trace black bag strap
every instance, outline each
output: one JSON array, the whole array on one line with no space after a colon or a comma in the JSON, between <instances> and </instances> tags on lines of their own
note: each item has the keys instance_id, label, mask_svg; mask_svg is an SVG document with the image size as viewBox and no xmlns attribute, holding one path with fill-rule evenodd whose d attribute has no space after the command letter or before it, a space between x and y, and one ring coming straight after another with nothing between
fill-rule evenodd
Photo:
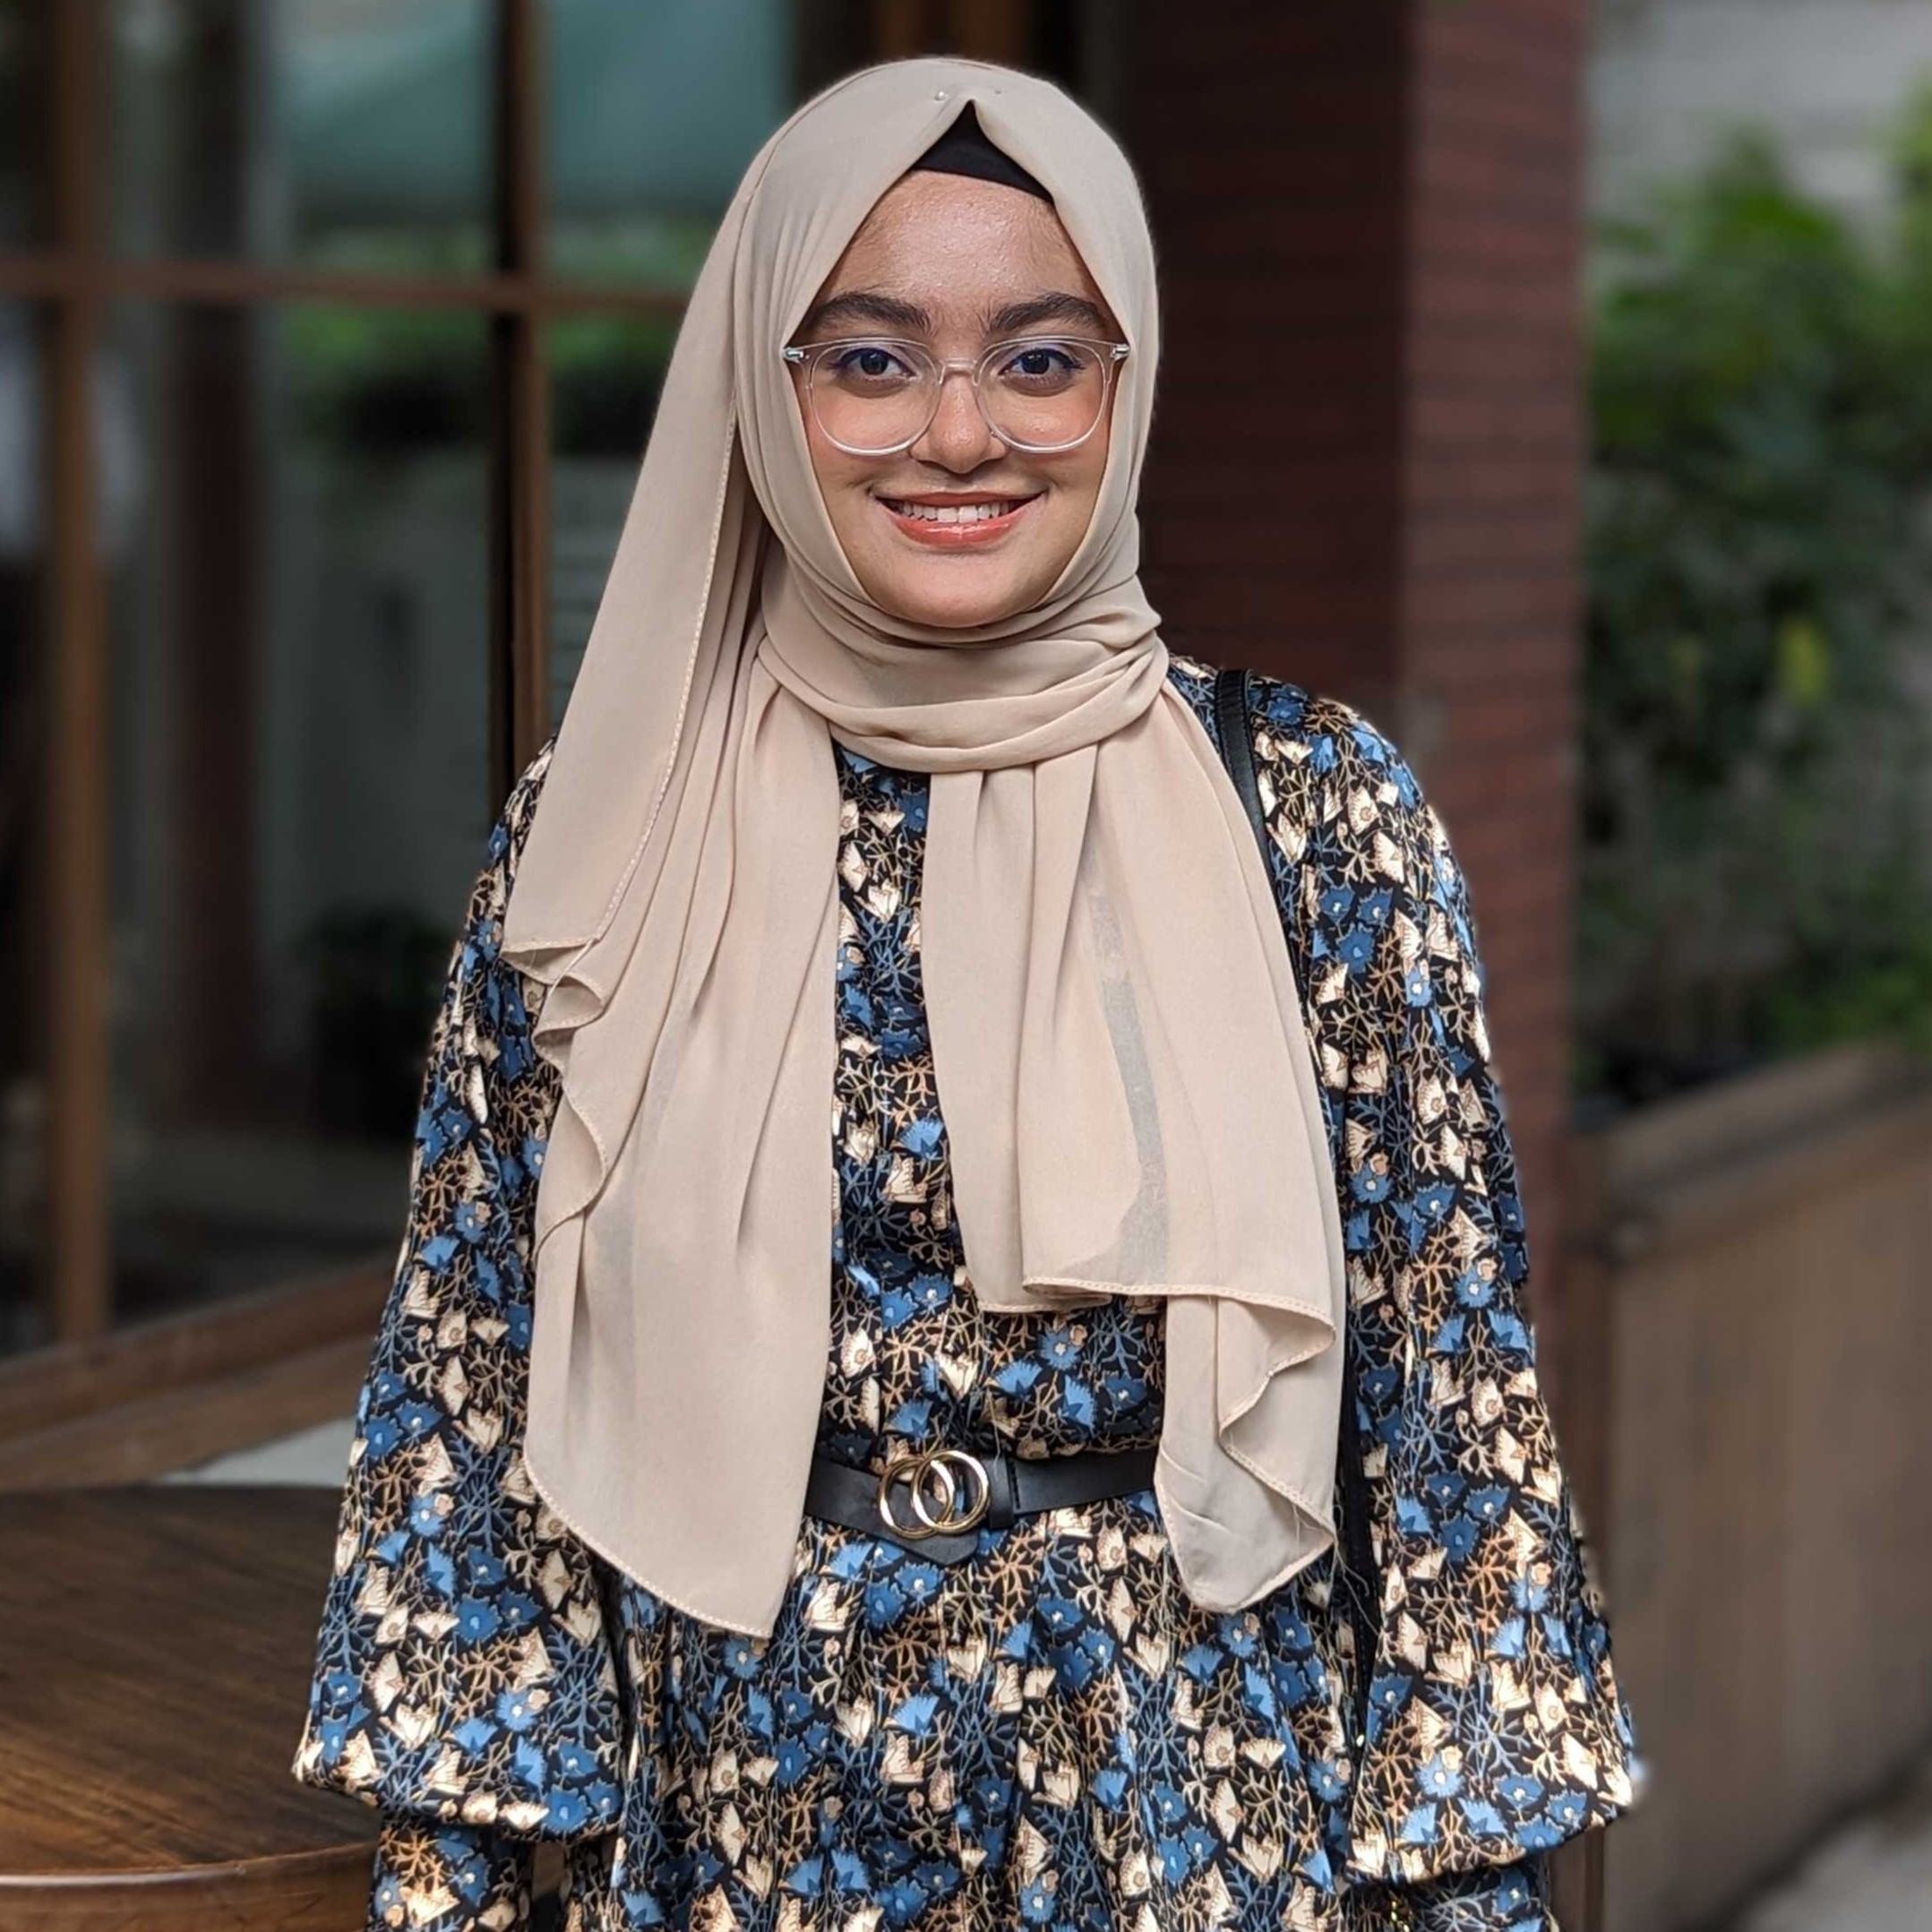
<instances>
[{"instance_id":1,"label":"black bag strap","mask_svg":"<svg viewBox=\"0 0 1932 1932\"><path fill-rule=\"evenodd\" d=\"M1344 1335L1338 1466L1343 1486L1342 1552L1347 1576L1344 1581L1357 1656L1354 1739L1359 1750L1365 1743L1368 1688L1376 1647L1381 1593L1370 1529L1369 1499L1357 1408L1353 1353ZM1213 703L1220 751L1262 851L1264 868L1268 866L1270 846L1255 769L1247 698L1248 672L1240 667L1219 668L1214 683Z\"/></svg>"},{"instance_id":2,"label":"black bag strap","mask_svg":"<svg viewBox=\"0 0 1932 1932\"><path fill-rule=\"evenodd\" d=\"M1214 706L1222 755L1261 846L1266 865L1268 844L1253 757L1252 742L1248 718L1245 671L1236 666L1218 670L1214 685Z\"/></svg>"}]
</instances>

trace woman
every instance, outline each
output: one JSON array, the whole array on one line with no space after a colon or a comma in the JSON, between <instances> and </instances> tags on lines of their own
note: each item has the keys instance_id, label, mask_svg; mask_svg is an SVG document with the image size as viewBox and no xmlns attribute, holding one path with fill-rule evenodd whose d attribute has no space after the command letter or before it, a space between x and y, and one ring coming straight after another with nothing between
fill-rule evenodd
<instances>
[{"instance_id":1,"label":"woman","mask_svg":"<svg viewBox=\"0 0 1932 1932\"><path fill-rule=\"evenodd\" d=\"M859 73L801 108L757 156L720 228L682 329L643 470L567 719L514 786L477 886L431 1046L404 1247L364 1400L298 1775L383 1807L373 1922L441 1928L520 1923L536 1841L566 1845L570 1922L587 1927L1546 1927L1545 1850L1631 1801L1631 1730L1533 1366L1513 1159L1485 1041L1469 906L1440 826L1395 748L1343 702L1168 652L1138 580L1135 505L1158 356L1152 245L1128 162L1085 112L1042 81L977 62L919 59Z\"/></svg>"}]
</instances>

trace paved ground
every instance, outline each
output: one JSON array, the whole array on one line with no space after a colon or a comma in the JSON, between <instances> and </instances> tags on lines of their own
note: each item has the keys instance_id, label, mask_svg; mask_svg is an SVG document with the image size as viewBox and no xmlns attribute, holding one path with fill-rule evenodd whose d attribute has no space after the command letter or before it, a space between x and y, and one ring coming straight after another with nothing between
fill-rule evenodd
<instances>
[{"instance_id":1,"label":"paved ground","mask_svg":"<svg viewBox=\"0 0 1932 1932\"><path fill-rule=\"evenodd\" d=\"M344 1480L354 1429L353 1420L345 1418L171 1475L165 1480L175 1481L209 1481L245 1484L308 1485L339 1488Z\"/></svg>"},{"instance_id":2,"label":"paved ground","mask_svg":"<svg viewBox=\"0 0 1932 1932\"><path fill-rule=\"evenodd\" d=\"M1912 1778L1888 1799L1864 1813L1821 1842L1789 1878L1766 1892L1730 1925L1726 1932L1932 1932L1932 1755L1928 1755Z\"/></svg>"}]
</instances>

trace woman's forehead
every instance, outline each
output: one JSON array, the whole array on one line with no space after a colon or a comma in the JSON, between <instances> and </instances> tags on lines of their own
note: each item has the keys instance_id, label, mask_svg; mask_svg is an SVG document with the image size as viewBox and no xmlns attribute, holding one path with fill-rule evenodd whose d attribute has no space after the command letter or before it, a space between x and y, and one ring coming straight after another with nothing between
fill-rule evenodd
<instances>
[{"instance_id":1,"label":"woman's forehead","mask_svg":"<svg viewBox=\"0 0 1932 1932\"><path fill-rule=\"evenodd\" d=\"M1019 189L959 176L916 173L901 177L870 210L807 310L806 327L837 315L867 327L894 322L915 332L961 329L998 334L1018 319L1007 312L1052 300L1059 313L1029 315L1018 324L1112 329L1109 302L1050 204Z\"/></svg>"}]
</instances>

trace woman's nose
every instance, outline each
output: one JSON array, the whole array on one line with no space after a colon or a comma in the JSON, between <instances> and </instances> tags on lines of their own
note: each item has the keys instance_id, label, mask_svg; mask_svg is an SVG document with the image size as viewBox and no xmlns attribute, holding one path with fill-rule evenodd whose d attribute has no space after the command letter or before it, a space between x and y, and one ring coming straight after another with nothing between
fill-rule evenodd
<instances>
[{"instance_id":1,"label":"woman's nose","mask_svg":"<svg viewBox=\"0 0 1932 1932\"><path fill-rule=\"evenodd\" d=\"M981 410L970 371L956 369L948 371L942 380L938 410L924 434L909 453L916 459L932 461L956 472L968 471L1005 452Z\"/></svg>"}]
</instances>

